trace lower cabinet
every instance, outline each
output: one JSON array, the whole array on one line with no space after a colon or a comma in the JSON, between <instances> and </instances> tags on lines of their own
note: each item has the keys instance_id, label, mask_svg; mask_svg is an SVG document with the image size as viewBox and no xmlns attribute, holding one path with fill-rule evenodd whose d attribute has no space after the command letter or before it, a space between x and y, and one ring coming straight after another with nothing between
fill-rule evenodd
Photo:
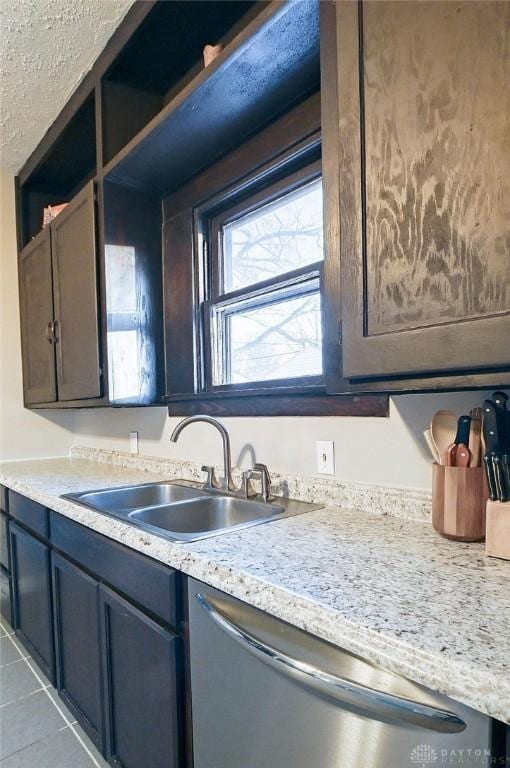
<instances>
[{"instance_id":1,"label":"lower cabinet","mask_svg":"<svg viewBox=\"0 0 510 768\"><path fill-rule=\"evenodd\" d=\"M61 697L99 750L102 751L104 746L104 735L102 705L102 690L100 668L99 611L99 582L61 556L52 552L52 577L53 583L57 686Z\"/></svg>"},{"instance_id":2,"label":"lower cabinet","mask_svg":"<svg viewBox=\"0 0 510 768\"><path fill-rule=\"evenodd\" d=\"M13 627L30 653L51 682L55 682L54 652L53 639L51 583L50 574L50 549L46 544L11 521L9 527L11 558L12 592L13 600Z\"/></svg>"},{"instance_id":3,"label":"lower cabinet","mask_svg":"<svg viewBox=\"0 0 510 768\"><path fill-rule=\"evenodd\" d=\"M9 517L10 566L12 570L13 625L17 635L51 682L57 686L60 696L89 737L112 766L120 768L181 768L190 764L183 736L187 733L183 638L182 581L177 572L52 512L50 525L33 530L43 508L29 510L30 502L12 494L19 508L18 522Z\"/></svg>"},{"instance_id":4,"label":"lower cabinet","mask_svg":"<svg viewBox=\"0 0 510 768\"><path fill-rule=\"evenodd\" d=\"M51 568L52 573L57 686L61 697L89 736L112 766L120 768L182 768L186 759L182 734L185 733L182 646L182 615L181 578L176 572L53 512L50 516Z\"/></svg>"},{"instance_id":5,"label":"lower cabinet","mask_svg":"<svg viewBox=\"0 0 510 768\"><path fill-rule=\"evenodd\" d=\"M100 593L103 675L105 687L106 757L111 763L126 768L175 768L180 765L179 683L177 676L179 665L180 637L162 627L108 588L101 586Z\"/></svg>"}]
</instances>

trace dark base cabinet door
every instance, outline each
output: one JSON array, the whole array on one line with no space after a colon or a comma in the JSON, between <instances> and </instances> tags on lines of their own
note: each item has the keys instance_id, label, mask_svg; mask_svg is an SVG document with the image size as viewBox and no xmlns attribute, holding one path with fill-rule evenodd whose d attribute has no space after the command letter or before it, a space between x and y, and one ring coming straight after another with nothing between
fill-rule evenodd
<instances>
[{"instance_id":1,"label":"dark base cabinet door","mask_svg":"<svg viewBox=\"0 0 510 768\"><path fill-rule=\"evenodd\" d=\"M52 564L57 687L62 698L98 749L102 750L104 741L102 707L99 631L99 585L97 581L57 554L52 552Z\"/></svg>"},{"instance_id":2,"label":"dark base cabinet door","mask_svg":"<svg viewBox=\"0 0 510 768\"><path fill-rule=\"evenodd\" d=\"M180 638L160 626L107 588L100 586L100 596L104 683L105 687L106 755L111 764L128 768L178 768L181 764L180 724L178 712L180 708L179 677Z\"/></svg>"},{"instance_id":3,"label":"dark base cabinet door","mask_svg":"<svg viewBox=\"0 0 510 768\"><path fill-rule=\"evenodd\" d=\"M0 565L0 615L8 624L12 624L11 593L11 581L9 573Z\"/></svg>"},{"instance_id":4,"label":"dark base cabinet door","mask_svg":"<svg viewBox=\"0 0 510 768\"><path fill-rule=\"evenodd\" d=\"M51 683L55 684L50 569L50 554L48 546L12 522L8 525L10 533L13 605L13 626L20 638Z\"/></svg>"}]
</instances>

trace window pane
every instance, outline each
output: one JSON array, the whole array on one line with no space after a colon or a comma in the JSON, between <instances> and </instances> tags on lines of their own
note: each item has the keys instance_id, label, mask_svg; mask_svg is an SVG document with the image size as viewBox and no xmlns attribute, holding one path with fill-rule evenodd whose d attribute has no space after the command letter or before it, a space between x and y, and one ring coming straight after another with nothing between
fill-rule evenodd
<instances>
[{"instance_id":1,"label":"window pane","mask_svg":"<svg viewBox=\"0 0 510 768\"><path fill-rule=\"evenodd\" d=\"M322 184L320 178L309 184L226 225L223 229L223 291L228 292L265 280L322 260L323 256Z\"/></svg>"},{"instance_id":2,"label":"window pane","mask_svg":"<svg viewBox=\"0 0 510 768\"><path fill-rule=\"evenodd\" d=\"M318 291L240 311L219 310L217 321L221 324L224 320L225 348L226 359L216 365L217 379L214 384L231 384L320 375L322 371L320 292Z\"/></svg>"}]
</instances>

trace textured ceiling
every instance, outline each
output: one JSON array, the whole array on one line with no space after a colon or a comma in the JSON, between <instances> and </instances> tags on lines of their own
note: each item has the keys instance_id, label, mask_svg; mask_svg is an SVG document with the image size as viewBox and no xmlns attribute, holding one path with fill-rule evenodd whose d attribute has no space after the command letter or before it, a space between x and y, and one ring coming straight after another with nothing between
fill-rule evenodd
<instances>
[{"instance_id":1,"label":"textured ceiling","mask_svg":"<svg viewBox=\"0 0 510 768\"><path fill-rule=\"evenodd\" d=\"M73 91L94 62L134 0L0 0L0 167L15 173L19 170L55 119Z\"/></svg>"}]
</instances>

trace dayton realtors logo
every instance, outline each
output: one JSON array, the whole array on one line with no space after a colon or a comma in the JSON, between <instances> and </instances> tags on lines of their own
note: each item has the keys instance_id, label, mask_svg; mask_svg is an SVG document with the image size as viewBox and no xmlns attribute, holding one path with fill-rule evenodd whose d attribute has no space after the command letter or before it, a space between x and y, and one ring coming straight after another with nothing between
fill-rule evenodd
<instances>
[{"instance_id":1,"label":"dayton realtors logo","mask_svg":"<svg viewBox=\"0 0 510 768\"><path fill-rule=\"evenodd\" d=\"M419 744L410 753L410 764L415 768L429 768L432 766L449 766L457 768L488 768L505 765L504 757L502 762L497 758L491 758L490 751L483 749L460 748L454 749L436 749L430 745L426 744Z\"/></svg>"},{"instance_id":2,"label":"dayton realtors logo","mask_svg":"<svg viewBox=\"0 0 510 768\"><path fill-rule=\"evenodd\" d=\"M437 751L429 745L425 744L419 744L410 752L410 760L413 766L417 768L425 768L438 762L439 756Z\"/></svg>"}]
</instances>

